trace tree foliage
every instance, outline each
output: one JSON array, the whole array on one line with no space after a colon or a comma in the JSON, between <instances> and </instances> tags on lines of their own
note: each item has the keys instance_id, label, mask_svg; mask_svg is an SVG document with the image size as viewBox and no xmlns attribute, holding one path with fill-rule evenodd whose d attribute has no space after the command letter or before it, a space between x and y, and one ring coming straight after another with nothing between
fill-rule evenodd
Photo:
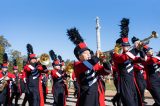
<instances>
[{"instance_id":1,"label":"tree foliage","mask_svg":"<svg viewBox=\"0 0 160 106\"><path fill-rule=\"evenodd\" d=\"M7 39L2 35L0 37L0 63L2 63L3 59L3 55L6 51L10 51L7 53L9 57L9 71L11 71L12 73L13 69L13 60L16 59L18 68L19 68L19 71L21 71L23 66L23 56L22 56L20 51L16 50L9 50L11 51L7 50L11 47L11 45Z\"/></svg>"},{"instance_id":2,"label":"tree foliage","mask_svg":"<svg viewBox=\"0 0 160 106\"><path fill-rule=\"evenodd\" d=\"M23 58L21 54L22 53L17 50L11 50L9 54L10 54L10 65L11 69L9 68L10 71L12 71L13 64L13 60L16 59L17 63L17 64L19 71L21 71L23 67Z\"/></svg>"},{"instance_id":3,"label":"tree foliage","mask_svg":"<svg viewBox=\"0 0 160 106\"><path fill-rule=\"evenodd\" d=\"M3 55L6 49L10 47L11 47L11 45L6 38L5 39L3 35L1 35L0 38L0 63L2 63L3 58L2 60L3 56Z\"/></svg>"}]
</instances>

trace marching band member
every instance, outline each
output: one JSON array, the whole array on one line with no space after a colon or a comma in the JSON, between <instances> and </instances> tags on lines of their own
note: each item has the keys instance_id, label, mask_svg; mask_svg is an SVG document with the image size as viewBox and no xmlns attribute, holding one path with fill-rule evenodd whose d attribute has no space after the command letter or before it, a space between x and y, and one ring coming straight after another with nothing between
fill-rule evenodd
<instances>
[{"instance_id":1,"label":"marching band member","mask_svg":"<svg viewBox=\"0 0 160 106\"><path fill-rule=\"evenodd\" d=\"M27 43L28 59L28 65L27 63L24 67L24 72L25 70L27 84L29 95L29 105L32 106L44 106L44 102L43 93L41 79L41 74L44 70L41 64L38 64L38 63L37 59L36 54L33 53L33 50L32 45L28 44Z\"/></svg>"},{"instance_id":2,"label":"marching band member","mask_svg":"<svg viewBox=\"0 0 160 106\"><path fill-rule=\"evenodd\" d=\"M8 57L6 53L3 55L3 59L2 70L0 73L0 105L4 104L2 105L6 106L10 105L8 106L12 105L10 103L10 86L9 88L10 81L14 81L15 79L15 77L12 73L8 72L8 65L9 65L8 61Z\"/></svg>"},{"instance_id":3,"label":"marching band member","mask_svg":"<svg viewBox=\"0 0 160 106\"><path fill-rule=\"evenodd\" d=\"M12 82L12 89L11 100L11 104L15 96L15 106L18 106L18 99L19 99L22 92L21 93L20 79L20 74L18 72L18 68L16 60L14 60L13 72L15 76L15 80L16 81Z\"/></svg>"},{"instance_id":4,"label":"marching band member","mask_svg":"<svg viewBox=\"0 0 160 106\"><path fill-rule=\"evenodd\" d=\"M136 62L134 65L134 71L135 79L137 83L138 87L140 91L143 103L147 104L146 103L144 100L144 92L146 88L146 82L144 78L144 77L146 73L144 69L144 66L140 63L137 64ZM134 44L134 48L130 51L133 55L137 56L139 53L140 47L139 43L140 45L140 41L139 38L138 38L134 36L133 38L132 36L132 43Z\"/></svg>"},{"instance_id":5,"label":"marching band member","mask_svg":"<svg viewBox=\"0 0 160 106\"><path fill-rule=\"evenodd\" d=\"M144 55L143 51L140 51L140 55L142 58L134 56L131 52L128 51L130 47L130 43L128 41L128 35L129 29L128 27L129 23L129 19L123 18L121 22L121 37L123 53L122 54L118 54L117 51L113 54L112 58L114 61L118 66L117 66L119 70L120 76L120 89L121 99L124 106L143 106L141 98L140 93L135 80L134 81L134 76L133 63L137 63L141 62L145 59L145 55Z\"/></svg>"},{"instance_id":6,"label":"marching band member","mask_svg":"<svg viewBox=\"0 0 160 106\"><path fill-rule=\"evenodd\" d=\"M102 67L99 63L99 58L96 56L91 56L91 50L88 48L84 42L83 38L80 35L77 29L76 28L72 28L72 29L67 30L67 34L69 38L76 46L74 50L74 53L75 57L80 61L76 62L75 63L75 67L74 69L75 75L79 84L80 89L80 93L77 102L76 106L105 106L104 100L105 94L102 83L101 82L98 78L100 75L108 75L110 72L110 70L108 70L108 64L105 63L104 62Z\"/></svg>"},{"instance_id":7,"label":"marching band member","mask_svg":"<svg viewBox=\"0 0 160 106\"><path fill-rule=\"evenodd\" d=\"M60 62L57 58L57 56L52 49L49 53L51 58L53 61L52 66L53 64L54 70L51 71L51 75L53 80L53 84L52 91L54 100L53 105L54 106L66 106L66 98L65 87L65 83L63 79L64 75L63 71L61 70L61 66Z\"/></svg>"},{"instance_id":8,"label":"marching band member","mask_svg":"<svg viewBox=\"0 0 160 106\"><path fill-rule=\"evenodd\" d=\"M143 50L144 50L147 56L147 60L144 62L144 66L147 74L147 85L148 83L147 87L151 94L155 102L153 106L160 106L160 88L159 90L160 86L160 57L157 57L153 56L153 53L152 48L151 48L146 45L147 46L144 46Z\"/></svg>"}]
</instances>

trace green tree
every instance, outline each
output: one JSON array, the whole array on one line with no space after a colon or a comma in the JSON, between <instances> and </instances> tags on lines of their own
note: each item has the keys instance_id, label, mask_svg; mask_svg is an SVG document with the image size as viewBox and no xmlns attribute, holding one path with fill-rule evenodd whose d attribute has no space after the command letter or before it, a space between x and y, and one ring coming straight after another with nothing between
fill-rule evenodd
<instances>
[{"instance_id":1,"label":"green tree","mask_svg":"<svg viewBox=\"0 0 160 106\"><path fill-rule=\"evenodd\" d=\"M5 37L1 35L0 38L0 63L2 63L3 57L3 55L6 49L10 47L11 47L11 45L6 38L3 38Z\"/></svg>"},{"instance_id":2,"label":"green tree","mask_svg":"<svg viewBox=\"0 0 160 106\"><path fill-rule=\"evenodd\" d=\"M13 62L15 58L17 62L17 64L19 71L21 71L23 67L23 58L20 51L16 50L11 50L9 54L10 54L10 64L9 71L12 71L13 67Z\"/></svg>"}]
</instances>

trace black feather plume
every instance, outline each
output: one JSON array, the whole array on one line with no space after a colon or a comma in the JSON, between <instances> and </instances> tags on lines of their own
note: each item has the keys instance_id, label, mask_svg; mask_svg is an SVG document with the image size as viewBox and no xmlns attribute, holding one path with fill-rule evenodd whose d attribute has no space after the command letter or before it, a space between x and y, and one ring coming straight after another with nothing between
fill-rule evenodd
<instances>
[{"instance_id":1,"label":"black feather plume","mask_svg":"<svg viewBox=\"0 0 160 106\"><path fill-rule=\"evenodd\" d=\"M35 53L33 52L33 48L31 44L27 44L27 49L28 55L31 54Z\"/></svg>"},{"instance_id":2,"label":"black feather plume","mask_svg":"<svg viewBox=\"0 0 160 106\"><path fill-rule=\"evenodd\" d=\"M63 61L61 56L59 55L58 54L58 58L60 61L61 63Z\"/></svg>"},{"instance_id":3,"label":"black feather plume","mask_svg":"<svg viewBox=\"0 0 160 106\"><path fill-rule=\"evenodd\" d=\"M81 36L76 28L72 28L67 30L67 34L70 40L76 45L77 45L82 42L84 42L83 38Z\"/></svg>"},{"instance_id":4,"label":"black feather plume","mask_svg":"<svg viewBox=\"0 0 160 106\"><path fill-rule=\"evenodd\" d=\"M16 66L17 66L17 62L15 58L13 61L13 65Z\"/></svg>"},{"instance_id":5,"label":"black feather plume","mask_svg":"<svg viewBox=\"0 0 160 106\"><path fill-rule=\"evenodd\" d=\"M8 57L7 53L4 53L3 58L3 63L7 63L8 61Z\"/></svg>"},{"instance_id":6,"label":"black feather plume","mask_svg":"<svg viewBox=\"0 0 160 106\"><path fill-rule=\"evenodd\" d=\"M121 25L120 26L121 28L120 37L128 37L129 27L129 19L125 18L124 17L121 21Z\"/></svg>"},{"instance_id":7,"label":"black feather plume","mask_svg":"<svg viewBox=\"0 0 160 106\"><path fill-rule=\"evenodd\" d=\"M57 60L57 56L53 50L51 50L50 49L49 54L52 60Z\"/></svg>"}]
</instances>

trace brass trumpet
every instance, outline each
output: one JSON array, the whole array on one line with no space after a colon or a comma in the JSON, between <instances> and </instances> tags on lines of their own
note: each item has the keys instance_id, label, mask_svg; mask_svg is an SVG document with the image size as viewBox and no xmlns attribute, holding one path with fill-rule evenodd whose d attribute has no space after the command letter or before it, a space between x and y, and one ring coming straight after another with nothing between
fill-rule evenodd
<instances>
[{"instance_id":1,"label":"brass trumpet","mask_svg":"<svg viewBox=\"0 0 160 106\"><path fill-rule=\"evenodd\" d=\"M150 39L154 38L158 38L158 35L156 31L152 31L151 35L148 37L142 40L140 40L141 44L138 46L142 47L147 44L148 44ZM104 56L109 56L111 52L117 51L115 52L121 53L122 47L121 46L116 44L115 48L114 49L103 52L102 51L102 56L100 55L100 59L103 55ZM132 48L133 50L134 45L132 45L129 49L129 52Z\"/></svg>"},{"instance_id":2,"label":"brass trumpet","mask_svg":"<svg viewBox=\"0 0 160 106\"><path fill-rule=\"evenodd\" d=\"M152 38L158 38L158 35L156 31L152 31L152 33L149 37L142 40L141 41L141 42L145 42L150 40Z\"/></svg>"},{"instance_id":3,"label":"brass trumpet","mask_svg":"<svg viewBox=\"0 0 160 106\"><path fill-rule=\"evenodd\" d=\"M150 39L154 38L158 38L158 33L157 35L156 31L152 31L152 34L148 37L142 40L140 40L139 47L140 48L141 48L145 45L149 44ZM128 52L129 51L132 49L133 49L134 45L133 45L129 48Z\"/></svg>"}]
</instances>

